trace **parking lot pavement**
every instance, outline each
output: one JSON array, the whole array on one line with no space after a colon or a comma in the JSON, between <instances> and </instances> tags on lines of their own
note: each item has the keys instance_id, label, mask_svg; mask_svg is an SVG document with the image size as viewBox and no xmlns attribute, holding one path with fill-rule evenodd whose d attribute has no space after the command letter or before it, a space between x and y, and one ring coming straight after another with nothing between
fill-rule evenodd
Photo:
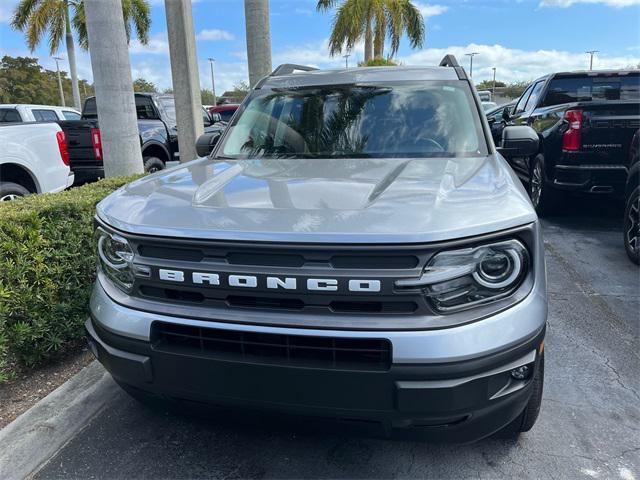
<instances>
[{"instance_id":1,"label":"parking lot pavement","mask_svg":"<svg viewBox=\"0 0 640 480\"><path fill-rule=\"evenodd\" d=\"M627 260L621 241L619 204L576 200L567 206L563 215L544 221L550 296L549 324L546 344L546 380L542 413L534 429L515 442L491 439L465 446L427 444L423 442L371 438L344 428L309 426L303 418L282 424L272 417L221 413L216 417L206 418L171 414L145 409L122 393L37 474L37 478L340 478L512 478L589 478L630 480L640 478L640 431L639 360L640 270Z\"/></svg>"}]
</instances>

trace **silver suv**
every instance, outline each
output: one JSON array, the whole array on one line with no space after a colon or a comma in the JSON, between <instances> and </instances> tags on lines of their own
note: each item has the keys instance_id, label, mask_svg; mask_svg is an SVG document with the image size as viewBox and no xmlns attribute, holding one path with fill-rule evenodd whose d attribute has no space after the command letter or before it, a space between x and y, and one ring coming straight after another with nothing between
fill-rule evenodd
<instances>
[{"instance_id":1,"label":"silver suv","mask_svg":"<svg viewBox=\"0 0 640 480\"><path fill-rule=\"evenodd\" d=\"M438 67L361 68L326 72L293 65L281 66L252 90L221 137L204 137L201 145L215 145L210 156L137 180L106 198L97 206L96 235L100 265L86 328L92 351L123 388L137 398L183 400L381 423L385 430L408 429L435 440L470 441L499 432L514 436L533 427L541 404L544 362L543 347L547 310L544 254L539 222L522 186L501 155L524 157L537 150L538 136L527 127L506 127L501 149L495 147L474 86L452 56L447 56Z\"/></svg>"}]
</instances>

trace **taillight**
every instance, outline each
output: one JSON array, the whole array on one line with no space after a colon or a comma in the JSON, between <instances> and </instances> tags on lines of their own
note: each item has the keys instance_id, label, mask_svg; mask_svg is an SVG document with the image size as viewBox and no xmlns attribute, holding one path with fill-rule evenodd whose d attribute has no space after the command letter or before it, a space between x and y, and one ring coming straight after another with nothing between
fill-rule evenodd
<instances>
[{"instance_id":1,"label":"taillight","mask_svg":"<svg viewBox=\"0 0 640 480\"><path fill-rule=\"evenodd\" d=\"M70 158L65 134L63 131L59 131L56 133L56 137L61 158L63 162L66 166L70 166Z\"/></svg>"},{"instance_id":2,"label":"taillight","mask_svg":"<svg viewBox=\"0 0 640 480\"><path fill-rule=\"evenodd\" d=\"M96 160L102 160L103 157L100 130L97 128L91 128L91 136L94 155Z\"/></svg>"},{"instance_id":3,"label":"taillight","mask_svg":"<svg viewBox=\"0 0 640 480\"><path fill-rule=\"evenodd\" d=\"M568 127L563 136L563 150L570 151L576 151L580 150L581 144L581 133L583 114L582 110L567 110L564 115L564 120L568 122Z\"/></svg>"}]
</instances>

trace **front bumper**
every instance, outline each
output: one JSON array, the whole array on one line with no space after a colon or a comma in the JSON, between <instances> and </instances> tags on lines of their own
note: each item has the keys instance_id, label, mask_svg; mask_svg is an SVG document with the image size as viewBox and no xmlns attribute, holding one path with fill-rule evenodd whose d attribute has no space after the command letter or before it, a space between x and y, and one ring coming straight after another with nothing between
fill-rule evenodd
<instances>
[{"instance_id":1,"label":"front bumper","mask_svg":"<svg viewBox=\"0 0 640 480\"><path fill-rule=\"evenodd\" d=\"M544 327L534 335L521 343L493 354L462 361L425 364L393 364L385 371L371 371L280 365L267 362L183 354L164 351L154 343L125 337L109 331L91 317L86 323L86 335L92 352L119 383L165 399L264 410L354 422L376 424L386 433L401 429L404 434L439 441L462 442L474 441L490 435L511 422L525 407L530 397L533 374L538 368L541 345L544 338ZM514 380L509 372L520 365L529 365L534 370L528 380Z\"/></svg>"}]
</instances>

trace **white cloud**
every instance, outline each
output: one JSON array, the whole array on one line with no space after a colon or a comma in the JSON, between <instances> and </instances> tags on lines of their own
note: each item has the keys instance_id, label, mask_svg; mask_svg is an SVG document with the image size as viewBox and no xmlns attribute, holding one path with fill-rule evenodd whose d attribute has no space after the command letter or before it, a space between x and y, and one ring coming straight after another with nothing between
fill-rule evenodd
<instances>
[{"instance_id":1,"label":"white cloud","mask_svg":"<svg viewBox=\"0 0 640 480\"><path fill-rule=\"evenodd\" d=\"M593 4L602 4L616 8L621 8L636 5L640 5L640 0L540 0L540 7L555 7L566 8L578 3Z\"/></svg>"},{"instance_id":2,"label":"white cloud","mask_svg":"<svg viewBox=\"0 0 640 480\"><path fill-rule=\"evenodd\" d=\"M425 4L418 2L414 2L416 6L425 19L431 17L440 15L444 13L448 10L447 6L435 4Z\"/></svg>"},{"instance_id":3,"label":"white cloud","mask_svg":"<svg viewBox=\"0 0 640 480\"><path fill-rule=\"evenodd\" d=\"M131 40L129 48L131 54L154 54L169 55L169 48L167 34L165 31L164 33L155 35L149 38L147 45L142 45L137 38Z\"/></svg>"},{"instance_id":4,"label":"white cloud","mask_svg":"<svg viewBox=\"0 0 640 480\"><path fill-rule=\"evenodd\" d=\"M313 10L305 8L295 8L294 11L294 13L302 15L309 16L313 15Z\"/></svg>"},{"instance_id":5,"label":"white cloud","mask_svg":"<svg viewBox=\"0 0 640 480\"><path fill-rule=\"evenodd\" d=\"M479 52L474 58L473 74L476 81L492 78L492 67L497 67L497 80L508 82L533 80L538 77L551 72L579 70L587 69L589 65L589 56L582 52L573 52L562 50L541 50L529 51L510 48L499 45L472 44L465 46L452 46L440 49L430 48L415 52L397 59L404 65L437 65L445 54L450 53L454 54L462 65L468 70L469 60L464 53L471 52ZM594 69L617 69L640 63L640 57L628 55L609 56L602 53L594 58Z\"/></svg>"},{"instance_id":6,"label":"white cloud","mask_svg":"<svg viewBox=\"0 0 640 480\"><path fill-rule=\"evenodd\" d=\"M229 32L225 30L217 29L206 29L201 31L196 35L196 39L200 41L219 41L221 40L226 41L230 41L235 39L234 35Z\"/></svg>"}]
</instances>

